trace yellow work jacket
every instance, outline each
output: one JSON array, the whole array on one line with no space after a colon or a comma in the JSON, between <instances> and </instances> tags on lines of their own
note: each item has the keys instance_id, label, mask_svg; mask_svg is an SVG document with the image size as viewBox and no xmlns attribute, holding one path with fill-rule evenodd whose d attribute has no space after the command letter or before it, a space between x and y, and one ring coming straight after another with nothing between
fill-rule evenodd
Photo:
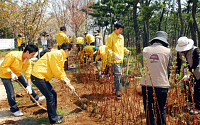
<instances>
[{"instance_id":1,"label":"yellow work jacket","mask_svg":"<svg viewBox=\"0 0 200 125\"><path fill-rule=\"evenodd\" d=\"M18 47L21 46L22 42L22 37L18 37L17 40Z\"/></svg>"},{"instance_id":2,"label":"yellow work jacket","mask_svg":"<svg viewBox=\"0 0 200 125\"><path fill-rule=\"evenodd\" d=\"M25 63L23 64L22 60L22 56L23 52L21 51L12 51L6 55L3 62L1 63L0 68L0 76L1 78L5 78L10 79L11 77L10 71L11 73L11 71L17 75L18 77L22 75L21 72L25 71L25 77L26 79L30 79L31 70L32 68L31 64L31 60L30 59L26 59Z\"/></svg>"},{"instance_id":3,"label":"yellow work jacket","mask_svg":"<svg viewBox=\"0 0 200 125\"><path fill-rule=\"evenodd\" d=\"M94 42L95 42L95 37L93 35L89 34L87 34L86 37L87 44L89 45Z\"/></svg>"},{"instance_id":4,"label":"yellow work jacket","mask_svg":"<svg viewBox=\"0 0 200 125\"><path fill-rule=\"evenodd\" d=\"M109 65L110 66L113 61L114 63L115 58L113 58L113 53L107 46L103 45L99 47L100 53L100 54L96 56L95 61L97 61L101 58L102 63L102 67L101 70L104 71L106 67L106 65Z\"/></svg>"},{"instance_id":5,"label":"yellow work jacket","mask_svg":"<svg viewBox=\"0 0 200 125\"><path fill-rule=\"evenodd\" d=\"M83 48L83 52L84 50L87 56L88 55L92 58L94 54L93 48L96 46L87 46Z\"/></svg>"},{"instance_id":6,"label":"yellow work jacket","mask_svg":"<svg viewBox=\"0 0 200 125\"><path fill-rule=\"evenodd\" d=\"M69 44L72 40L72 38L69 38Z\"/></svg>"},{"instance_id":7,"label":"yellow work jacket","mask_svg":"<svg viewBox=\"0 0 200 125\"><path fill-rule=\"evenodd\" d=\"M56 40L58 44L59 47L61 45L65 42L70 43L69 39L63 31L59 31L59 32L56 36Z\"/></svg>"},{"instance_id":8,"label":"yellow work jacket","mask_svg":"<svg viewBox=\"0 0 200 125\"><path fill-rule=\"evenodd\" d=\"M51 77L56 77L58 79L68 80L69 81L64 70L64 62L65 62L67 57L66 54L63 49L59 50L58 50L46 53L45 55L36 62L31 73L34 76L40 79L44 79L45 81L49 81L53 78Z\"/></svg>"},{"instance_id":9,"label":"yellow work jacket","mask_svg":"<svg viewBox=\"0 0 200 125\"><path fill-rule=\"evenodd\" d=\"M120 60L119 61L115 60L114 63L123 63L124 53L127 49L124 47L124 39L123 35L119 34L118 37L114 31L113 32L113 33L109 35L108 36L106 42L106 46L110 49L112 50L114 55L118 54L120 56Z\"/></svg>"},{"instance_id":10,"label":"yellow work jacket","mask_svg":"<svg viewBox=\"0 0 200 125\"><path fill-rule=\"evenodd\" d=\"M80 44L84 45L84 38L82 37L77 37L75 41L77 42L74 44Z\"/></svg>"}]
</instances>

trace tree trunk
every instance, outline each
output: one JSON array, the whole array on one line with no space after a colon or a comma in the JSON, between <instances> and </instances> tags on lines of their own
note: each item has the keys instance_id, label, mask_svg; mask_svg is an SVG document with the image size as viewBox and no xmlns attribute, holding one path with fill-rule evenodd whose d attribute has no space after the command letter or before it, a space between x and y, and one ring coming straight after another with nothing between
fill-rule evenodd
<instances>
[{"instance_id":1,"label":"tree trunk","mask_svg":"<svg viewBox=\"0 0 200 125\"><path fill-rule=\"evenodd\" d=\"M144 28L143 41L143 48L148 46L149 44L149 33L148 26L149 28L148 23L146 20L144 23Z\"/></svg>"},{"instance_id":2,"label":"tree trunk","mask_svg":"<svg viewBox=\"0 0 200 125\"><path fill-rule=\"evenodd\" d=\"M197 4L198 0L193 0L192 11L192 15L193 21L194 31L196 31L197 31L198 37L197 35L198 39L199 42L197 42L196 36L196 32L195 33L195 39L193 39L195 43L196 41L196 45L198 43L199 46L200 44L200 32L198 28L198 26L196 20L196 14Z\"/></svg>"},{"instance_id":3,"label":"tree trunk","mask_svg":"<svg viewBox=\"0 0 200 125\"><path fill-rule=\"evenodd\" d=\"M139 30L137 18L137 5L139 2L139 0L136 0L133 4L133 15L134 27L135 35L136 49L136 54L139 53L141 53L141 51L139 39L139 34L140 36Z\"/></svg>"},{"instance_id":4,"label":"tree trunk","mask_svg":"<svg viewBox=\"0 0 200 125\"><path fill-rule=\"evenodd\" d=\"M180 20L181 25L180 36L183 36L184 32L183 34L184 27L183 18L182 17L181 4L181 0L177 0L178 2L178 12Z\"/></svg>"},{"instance_id":5,"label":"tree trunk","mask_svg":"<svg viewBox=\"0 0 200 125\"><path fill-rule=\"evenodd\" d=\"M191 22L189 22L189 25L192 39L194 42L195 47L197 45L196 38L196 34L194 26L195 25Z\"/></svg>"},{"instance_id":6,"label":"tree trunk","mask_svg":"<svg viewBox=\"0 0 200 125\"><path fill-rule=\"evenodd\" d=\"M161 25L163 18L163 16L165 12L165 8L163 8L162 12L159 23L158 30L159 31L161 31ZM165 4L165 1L162 3Z\"/></svg>"}]
</instances>

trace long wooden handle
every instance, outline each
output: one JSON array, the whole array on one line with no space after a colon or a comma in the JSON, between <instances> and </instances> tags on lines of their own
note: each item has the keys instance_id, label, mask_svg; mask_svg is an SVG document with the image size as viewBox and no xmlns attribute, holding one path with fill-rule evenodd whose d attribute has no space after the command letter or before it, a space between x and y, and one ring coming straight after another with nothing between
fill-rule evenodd
<instances>
[{"instance_id":1,"label":"long wooden handle","mask_svg":"<svg viewBox=\"0 0 200 125\"><path fill-rule=\"evenodd\" d=\"M28 94L31 98L38 106L47 111L47 109L39 104L40 103L36 100L35 99L32 95L28 93ZM20 80L16 80L21 87L27 92L26 88L18 81Z\"/></svg>"}]
</instances>

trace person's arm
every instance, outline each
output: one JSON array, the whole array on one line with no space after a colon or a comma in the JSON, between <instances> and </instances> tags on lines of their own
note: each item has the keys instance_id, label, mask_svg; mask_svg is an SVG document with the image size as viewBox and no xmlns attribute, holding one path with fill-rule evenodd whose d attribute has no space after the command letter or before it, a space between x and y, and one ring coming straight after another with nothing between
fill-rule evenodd
<instances>
[{"instance_id":1,"label":"person's arm","mask_svg":"<svg viewBox=\"0 0 200 125\"><path fill-rule=\"evenodd\" d=\"M14 62L15 58L10 52L9 54L7 54L5 58L4 59L4 60L1 65L1 70L3 74L11 73L9 74L13 73L12 72L10 68L11 64Z\"/></svg>"},{"instance_id":2,"label":"person's arm","mask_svg":"<svg viewBox=\"0 0 200 125\"><path fill-rule=\"evenodd\" d=\"M141 60L142 67L144 67L143 60L143 55L142 53Z\"/></svg>"},{"instance_id":3,"label":"person's arm","mask_svg":"<svg viewBox=\"0 0 200 125\"><path fill-rule=\"evenodd\" d=\"M180 56L178 52L177 53L177 61L176 59L177 63L177 66L176 73L179 74L181 69L182 59L181 61Z\"/></svg>"},{"instance_id":4,"label":"person's arm","mask_svg":"<svg viewBox=\"0 0 200 125\"><path fill-rule=\"evenodd\" d=\"M31 84L31 79L27 79L27 86L30 86Z\"/></svg>"},{"instance_id":5,"label":"person's arm","mask_svg":"<svg viewBox=\"0 0 200 125\"><path fill-rule=\"evenodd\" d=\"M112 50L112 38L109 36L111 35L109 35L106 40L106 45L108 48Z\"/></svg>"},{"instance_id":6,"label":"person's arm","mask_svg":"<svg viewBox=\"0 0 200 125\"><path fill-rule=\"evenodd\" d=\"M170 76L170 72L171 74L170 68L172 65L173 58L172 57L172 53L170 53L168 66L167 68L168 72L168 79Z\"/></svg>"},{"instance_id":7,"label":"person's arm","mask_svg":"<svg viewBox=\"0 0 200 125\"><path fill-rule=\"evenodd\" d=\"M192 72L192 70L195 70L199 64L199 53L197 47L193 52L193 63L192 67L189 67L189 71Z\"/></svg>"}]
</instances>

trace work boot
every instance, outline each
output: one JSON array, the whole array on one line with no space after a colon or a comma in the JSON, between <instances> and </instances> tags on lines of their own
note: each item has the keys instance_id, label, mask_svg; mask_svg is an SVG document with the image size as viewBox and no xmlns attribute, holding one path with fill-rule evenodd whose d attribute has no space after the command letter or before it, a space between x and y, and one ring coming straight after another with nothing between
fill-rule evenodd
<instances>
[{"instance_id":1,"label":"work boot","mask_svg":"<svg viewBox=\"0 0 200 125\"><path fill-rule=\"evenodd\" d=\"M23 116L23 113L19 110L13 113L12 114L17 117L22 116Z\"/></svg>"}]
</instances>

